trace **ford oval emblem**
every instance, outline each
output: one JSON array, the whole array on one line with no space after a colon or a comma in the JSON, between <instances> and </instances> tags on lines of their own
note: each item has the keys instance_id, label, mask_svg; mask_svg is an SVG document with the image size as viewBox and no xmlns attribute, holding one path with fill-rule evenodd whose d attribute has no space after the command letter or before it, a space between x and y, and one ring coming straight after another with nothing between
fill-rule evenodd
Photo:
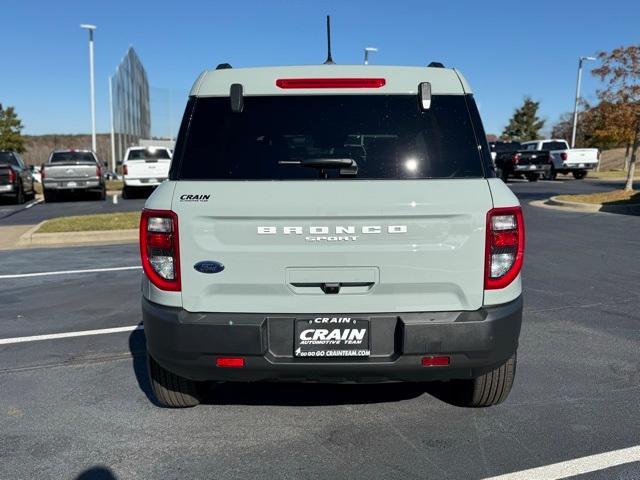
<instances>
[{"instance_id":1,"label":"ford oval emblem","mask_svg":"<svg viewBox=\"0 0 640 480\"><path fill-rule=\"evenodd\" d=\"M218 262L214 261L200 261L194 265L194 269L199 272L207 274L211 274L218 273L224 270L224 265Z\"/></svg>"}]
</instances>

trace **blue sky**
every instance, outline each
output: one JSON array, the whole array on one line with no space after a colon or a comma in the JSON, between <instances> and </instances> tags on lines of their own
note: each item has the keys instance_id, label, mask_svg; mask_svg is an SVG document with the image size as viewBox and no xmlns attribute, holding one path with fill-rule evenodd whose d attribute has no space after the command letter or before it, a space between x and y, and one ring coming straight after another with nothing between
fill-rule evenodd
<instances>
[{"instance_id":1,"label":"blue sky","mask_svg":"<svg viewBox=\"0 0 640 480\"><path fill-rule=\"evenodd\" d=\"M191 84L202 70L226 61L236 66L309 64L321 63L325 58L324 15L332 14L334 60L339 64L361 63L364 46L376 46L380 51L372 56L372 64L425 65L434 60L459 68L473 86L487 132L498 134L526 94L541 102L541 116L547 120L546 130L562 113L572 109L578 55L587 55L640 41L640 1L613 1L497 2L463 1L452 2L410 1L242 1L163 2L3 0L2 5L3 42L0 52L3 74L0 80L0 103L15 106L29 134L56 133L79 133L90 132L87 33L79 28L80 23L96 23L96 59L97 131L109 131L108 79L130 44L136 49L147 71L156 109L152 117L154 134L166 133L170 125L177 130L177 120L168 121L168 99L171 94L174 117L179 117ZM583 97L593 101L599 84L587 71L583 83Z\"/></svg>"}]
</instances>

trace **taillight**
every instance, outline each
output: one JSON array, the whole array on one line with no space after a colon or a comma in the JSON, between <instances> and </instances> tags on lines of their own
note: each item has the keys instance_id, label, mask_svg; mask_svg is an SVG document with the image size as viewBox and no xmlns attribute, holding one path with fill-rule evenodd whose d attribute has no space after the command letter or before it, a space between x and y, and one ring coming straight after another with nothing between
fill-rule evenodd
<instances>
[{"instance_id":1,"label":"taillight","mask_svg":"<svg viewBox=\"0 0 640 480\"><path fill-rule=\"evenodd\" d=\"M127 165L123 165L123 175L128 175L128 167Z\"/></svg>"},{"instance_id":2,"label":"taillight","mask_svg":"<svg viewBox=\"0 0 640 480\"><path fill-rule=\"evenodd\" d=\"M331 88L380 88L386 85L386 81L384 78L296 78L292 79L276 79L276 86L282 89L308 89Z\"/></svg>"},{"instance_id":3,"label":"taillight","mask_svg":"<svg viewBox=\"0 0 640 480\"><path fill-rule=\"evenodd\" d=\"M561 152L560 156L563 161L566 161L568 157L568 154L565 152Z\"/></svg>"},{"instance_id":4,"label":"taillight","mask_svg":"<svg viewBox=\"0 0 640 480\"><path fill-rule=\"evenodd\" d=\"M150 210L146 209L142 211L140 226L140 248L143 270L150 281L161 290L172 291L181 291L181 285L180 275L178 218L175 212L167 210Z\"/></svg>"},{"instance_id":5,"label":"taillight","mask_svg":"<svg viewBox=\"0 0 640 480\"><path fill-rule=\"evenodd\" d=\"M97 177L101 177L102 174L100 166L97 165L96 168L96 175Z\"/></svg>"},{"instance_id":6,"label":"taillight","mask_svg":"<svg viewBox=\"0 0 640 480\"><path fill-rule=\"evenodd\" d=\"M10 167L9 166L8 175L8 179L10 184L12 184L15 182L16 178L16 174L14 170Z\"/></svg>"},{"instance_id":7,"label":"taillight","mask_svg":"<svg viewBox=\"0 0 640 480\"><path fill-rule=\"evenodd\" d=\"M513 164L518 164L520 160L521 156L520 153L515 153L512 158Z\"/></svg>"},{"instance_id":8,"label":"taillight","mask_svg":"<svg viewBox=\"0 0 640 480\"><path fill-rule=\"evenodd\" d=\"M41 167L40 172L41 177L41 181L45 179L45 172L44 163Z\"/></svg>"},{"instance_id":9,"label":"taillight","mask_svg":"<svg viewBox=\"0 0 640 480\"><path fill-rule=\"evenodd\" d=\"M523 262L525 241L524 230L524 225L521 207L509 207L491 209L487 214L485 264L485 289L499 289L507 287L517 276L521 270Z\"/></svg>"}]
</instances>

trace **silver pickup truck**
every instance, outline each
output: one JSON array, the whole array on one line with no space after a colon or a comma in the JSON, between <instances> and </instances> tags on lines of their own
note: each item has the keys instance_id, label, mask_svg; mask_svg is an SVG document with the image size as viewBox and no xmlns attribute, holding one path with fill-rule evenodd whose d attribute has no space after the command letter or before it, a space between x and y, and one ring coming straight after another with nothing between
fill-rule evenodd
<instances>
[{"instance_id":1,"label":"silver pickup truck","mask_svg":"<svg viewBox=\"0 0 640 480\"><path fill-rule=\"evenodd\" d=\"M41 173L45 202L51 202L56 200L59 194L64 193L76 194L81 193L92 193L99 199L103 201L106 197L106 187L101 164L94 152L87 150L59 150L52 152L47 162L43 165Z\"/></svg>"}]
</instances>

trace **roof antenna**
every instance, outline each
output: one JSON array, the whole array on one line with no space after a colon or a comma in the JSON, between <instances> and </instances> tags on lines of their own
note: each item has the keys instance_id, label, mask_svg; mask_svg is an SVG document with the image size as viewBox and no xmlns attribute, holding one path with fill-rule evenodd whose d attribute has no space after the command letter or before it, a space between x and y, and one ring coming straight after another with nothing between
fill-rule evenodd
<instances>
[{"instance_id":1,"label":"roof antenna","mask_svg":"<svg viewBox=\"0 0 640 480\"><path fill-rule=\"evenodd\" d=\"M325 62L324 63L325 65L329 65L334 64L331 53L331 38L330 21L330 17L331 16L327 15L326 23L327 27L327 35L328 49L327 58Z\"/></svg>"}]
</instances>

